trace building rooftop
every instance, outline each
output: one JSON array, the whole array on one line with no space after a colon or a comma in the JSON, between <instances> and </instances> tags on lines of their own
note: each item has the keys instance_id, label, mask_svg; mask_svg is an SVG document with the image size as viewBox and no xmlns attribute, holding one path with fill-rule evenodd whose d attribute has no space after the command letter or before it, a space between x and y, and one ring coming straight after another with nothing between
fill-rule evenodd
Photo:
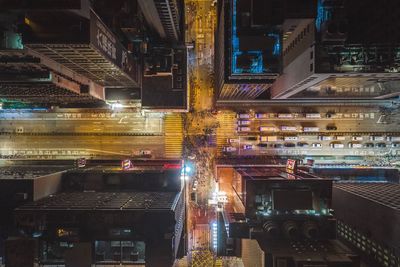
<instances>
[{"instance_id":1,"label":"building rooftop","mask_svg":"<svg viewBox=\"0 0 400 267\"><path fill-rule=\"evenodd\" d=\"M338 189L354 194L358 196L383 205L396 210L400 211L400 184L389 183L375 182L362 183L344 182L334 183L334 188Z\"/></svg>"},{"instance_id":2,"label":"building rooftop","mask_svg":"<svg viewBox=\"0 0 400 267\"><path fill-rule=\"evenodd\" d=\"M55 194L32 203L21 206L18 210L22 211L41 210L91 210L89 211L98 210L174 210L177 202L180 196L180 192L120 192L116 193L110 192L74 192L70 193L63 193Z\"/></svg>"},{"instance_id":3,"label":"building rooftop","mask_svg":"<svg viewBox=\"0 0 400 267\"><path fill-rule=\"evenodd\" d=\"M295 174L293 174L286 172L285 168L269 167L250 167L246 168L234 168L239 174L248 179L257 179L280 180L290 180L297 179L295 180L311 179L322 180L324 179L319 177L308 173L304 171L299 171Z\"/></svg>"},{"instance_id":4,"label":"building rooftop","mask_svg":"<svg viewBox=\"0 0 400 267\"><path fill-rule=\"evenodd\" d=\"M0 167L0 179L32 179L57 172L65 171L71 168L71 166L24 166L19 165L15 166L4 166Z\"/></svg>"}]
</instances>

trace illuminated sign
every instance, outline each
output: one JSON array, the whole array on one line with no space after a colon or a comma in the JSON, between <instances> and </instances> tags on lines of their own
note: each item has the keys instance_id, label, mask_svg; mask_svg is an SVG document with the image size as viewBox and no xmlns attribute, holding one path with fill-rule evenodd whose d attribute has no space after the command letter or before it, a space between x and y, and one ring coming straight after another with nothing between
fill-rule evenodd
<instances>
[{"instance_id":1,"label":"illuminated sign","mask_svg":"<svg viewBox=\"0 0 400 267\"><path fill-rule=\"evenodd\" d=\"M127 159L126 159L122 161L121 164L121 168L124 170L128 170L132 168L132 165L131 160Z\"/></svg>"},{"instance_id":2,"label":"illuminated sign","mask_svg":"<svg viewBox=\"0 0 400 267\"><path fill-rule=\"evenodd\" d=\"M291 173L296 173L297 169L297 161L292 159L288 159L286 165L286 172Z\"/></svg>"}]
</instances>

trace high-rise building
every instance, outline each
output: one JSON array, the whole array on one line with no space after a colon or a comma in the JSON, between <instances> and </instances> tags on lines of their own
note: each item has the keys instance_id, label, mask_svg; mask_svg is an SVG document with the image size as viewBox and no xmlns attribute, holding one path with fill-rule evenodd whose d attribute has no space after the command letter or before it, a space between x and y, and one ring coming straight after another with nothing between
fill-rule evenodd
<instances>
[{"instance_id":1,"label":"high-rise building","mask_svg":"<svg viewBox=\"0 0 400 267\"><path fill-rule=\"evenodd\" d=\"M349 98L382 98L395 96L399 94L398 88L399 84L398 73L400 69L400 36L397 30L400 26L397 16L400 9L399 1L386 0L376 8L376 1L368 0L362 2L335 0L318 0L316 17L305 20L287 20L283 25L283 40L282 45L283 67L283 73L272 86L271 97L276 99L293 98L329 98L334 97Z\"/></svg>"},{"instance_id":2,"label":"high-rise building","mask_svg":"<svg viewBox=\"0 0 400 267\"><path fill-rule=\"evenodd\" d=\"M133 49L128 51L123 39L107 26L94 10L94 6L87 0L59 1L52 3L46 0L29 3L22 1L3 1L0 16L0 21L2 32L0 46L0 62L3 75L0 82L0 93L3 98L35 103L42 103L47 95L49 100L47 104L61 104L91 102L95 100L104 101L106 88L135 89L141 86L141 70L139 62L140 54ZM135 94L136 98L140 98L140 94Z\"/></svg>"},{"instance_id":3,"label":"high-rise building","mask_svg":"<svg viewBox=\"0 0 400 267\"><path fill-rule=\"evenodd\" d=\"M227 248L242 257L246 266L313 266L319 264L323 266L359 266L358 258L344 245L335 238L335 228L336 222L332 214L331 200L332 194L332 180L320 178L302 170L298 172L286 170L282 168L262 167L234 168L231 192L227 193L233 197L222 213L223 222L226 227L226 242L217 244L223 249ZM219 231L224 232L224 226Z\"/></svg>"},{"instance_id":4,"label":"high-rise building","mask_svg":"<svg viewBox=\"0 0 400 267\"><path fill-rule=\"evenodd\" d=\"M176 43L180 41L182 37L182 8L183 2L179 0L138 0L139 5L147 22L151 29L157 33L162 39L166 39L173 43Z\"/></svg>"},{"instance_id":5,"label":"high-rise building","mask_svg":"<svg viewBox=\"0 0 400 267\"><path fill-rule=\"evenodd\" d=\"M400 231L399 227L400 217L400 199L399 201L400 188L399 184L383 182L343 182L341 183L335 183L333 187L333 207L335 211L335 216L338 220L337 229L338 236L362 255L370 266L388 266L392 267L399 266L400 262Z\"/></svg>"},{"instance_id":6,"label":"high-rise building","mask_svg":"<svg viewBox=\"0 0 400 267\"><path fill-rule=\"evenodd\" d=\"M295 3L289 0L283 1L269 0L265 1L253 0L249 1L239 0L225 0L219 2L217 14L218 20L215 42L215 56L217 97L221 100L269 99L269 89L276 79L282 73L282 28L288 18L313 18L315 9L312 1L302 1Z\"/></svg>"},{"instance_id":7,"label":"high-rise building","mask_svg":"<svg viewBox=\"0 0 400 267\"><path fill-rule=\"evenodd\" d=\"M259 1L252 1L250 6L247 1L233 0L225 0L219 2L218 9L218 22L216 34L215 55L217 95L218 99L254 99L265 93L281 70L281 36L280 31L276 24L281 23L275 21L275 25L264 19L269 17L262 15L264 5Z\"/></svg>"},{"instance_id":8,"label":"high-rise building","mask_svg":"<svg viewBox=\"0 0 400 267\"><path fill-rule=\"evenodd\" d=\"M1 169L1 177L6 178L4 172L12 179L1 179L2 189L2 196L7 197L6 207L0 206L2 213L8 210L7 219L11 218L10 211L14 208L15 221L0 221L7 231L1 235L7 238L5 242L5 252L6 266L16 266L18 259L22 259L26 262L33 262L22 266L33 266L34 258L44 265L84 266L113 264L117 265L172 266L183 250L183 231L185 220L184 195L182 190L180 161L145 161L135 160L123 171L117 166L83 168L55 173L48 173L48 168L24 166L20 168L14 166ZM14 249L25 244L31 244L24 250ZM0 240L0 247L4 244L4 240ZM36 176L28 174L37 172ZM0 256L4 256L2 250Z\"/></svg>"}]
</instances>

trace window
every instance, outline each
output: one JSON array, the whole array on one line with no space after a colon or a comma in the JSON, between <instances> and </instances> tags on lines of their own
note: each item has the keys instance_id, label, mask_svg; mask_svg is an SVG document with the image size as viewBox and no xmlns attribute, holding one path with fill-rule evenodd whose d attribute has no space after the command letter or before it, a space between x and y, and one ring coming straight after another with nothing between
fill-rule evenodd
<instances>
[{"instance_id":1,"label":"window","mask_svg":"<svg viewBox=\"0 0 400 267\"><path fill-rule=\"evenodd\" d=\"M310 64L310 70L312 73L313 69L313 64Z\"/></svg>"},{"instance_id":2,"label":"window","mask_svg":"<svg viewBox=\"0 0 400 267\"><path fill-rule=\"evenodd\" d=\"M310 24L308 24L307 27L307 33L309 33L310 29Z\"/></svg>"},{"instance_id":3,"label":"window","mask_svg":"<svg viewBox=\"0 0 400 267\"><path fill-rule=\"evenodd\" d=\"M313 59L313 51L311 51L310 54L310 59Z\"/></svg>"},{"instance_id":4,"label":"window","mask_svg":"<svg viewBox=\"0 0 400 267\"><path fill-rule=\"evenodd\" d=\"M65 251L73 247L73 243L68 242L52 241L51 242L43 241L42 243L41 241L40 252L40 258L41 262L50 263L63 263L64 261L64 255Z\"/></svg>"},{"instance_id":5,"label":"window","mask_svg":"<svg viewBox=\"0 0 400 267\"><path fill-rule=\"evenodd\" d=\"M138 262L145 263L145 243L141 241L115 241L95 241L95 263L108 262L122 263L131 262Z\"/></svg>"}]
</instances>

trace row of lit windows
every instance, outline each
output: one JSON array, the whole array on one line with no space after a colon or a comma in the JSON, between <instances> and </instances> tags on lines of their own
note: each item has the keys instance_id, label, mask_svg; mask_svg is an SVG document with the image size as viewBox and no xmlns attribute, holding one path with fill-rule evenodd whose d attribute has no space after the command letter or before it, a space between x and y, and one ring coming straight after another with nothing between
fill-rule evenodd
<instances>
[{"instance_id":1,"label":"row of lit windows","mask_svg":"<svg viewBox=\"0 0 400 267\"><path fill-rule=\"evenodd\" d=\"M400 267L400 258L395 256L390 250L380 245L354 229L340 221L338 221L337 227L338 235L345 239L359 249L363 251L367 255L373 258L379 262L384 266L389 267Z\"/></svg>"},{"instance_id":2,"label":"row of lit windows","mask_svg":"<svg viewBox=\"0 0 400 267\"><path fill-rule=\"evenodd\" d=\"M289 51L293 48L309 33L310 29L310 24L308 24L306 28L303 29L290 44L283 52L283 54L284 56L289 53Z\"/></svg>"}]
</instances>

